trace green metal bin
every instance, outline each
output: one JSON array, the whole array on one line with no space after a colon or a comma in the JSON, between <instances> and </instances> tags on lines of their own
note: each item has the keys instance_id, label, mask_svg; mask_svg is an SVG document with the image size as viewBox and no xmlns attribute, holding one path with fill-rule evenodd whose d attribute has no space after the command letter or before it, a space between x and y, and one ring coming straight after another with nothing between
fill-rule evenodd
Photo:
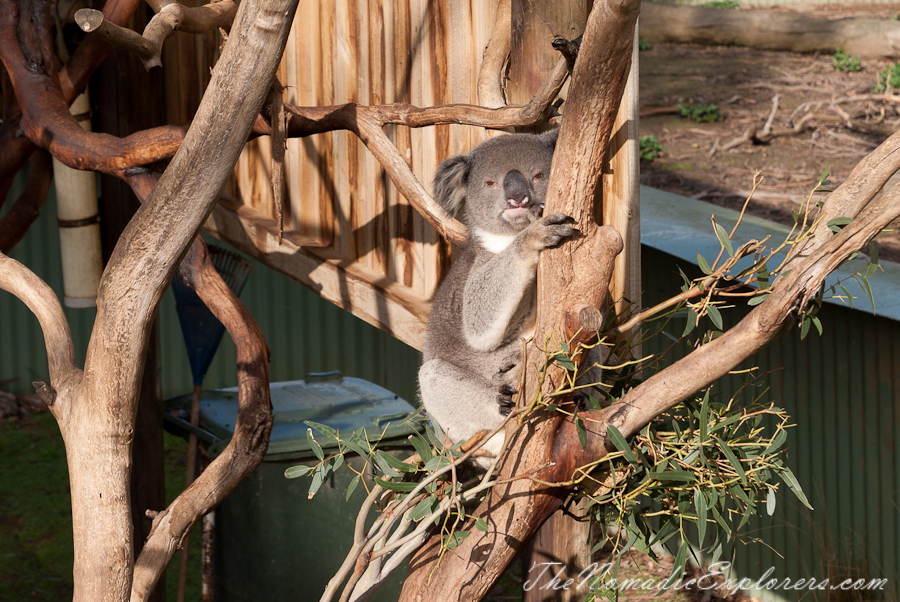
<instances>
[{"instance_id":1,"label":"green metal bin","mask_svg":"<svg viewBox=\"0 0 900 602\"><path fill-rule=\"evenodd\" d=\"M217 602L317 601L340 566L352 545L355 519L367 491L360 485L346 502L347 487L355 474L343 467L323 485L312 500L307 499L310 478L286 479L284 469L303 463L315 465L318 461L308 444L306 420L322 423L347 434L364 427L371 440L384 433L380 447L408 456L414 452L407 438L412 431L403 421L416 409L405 400L381 387L364 380L330 373L309 375L303 380L271 384L274 423L267 455L261 465L229 495L215 511L215 589ZM203 392L200 428L221 439L208 447L212 456L222 452L232 434L238 407L237 388ZM379 590L373 600L397 600L406 571L402 566ZM313 432L327 455L334 446L323 434ZM362 458L347 458L358 471L363 465Z\"/></svg>"}]
</instances>

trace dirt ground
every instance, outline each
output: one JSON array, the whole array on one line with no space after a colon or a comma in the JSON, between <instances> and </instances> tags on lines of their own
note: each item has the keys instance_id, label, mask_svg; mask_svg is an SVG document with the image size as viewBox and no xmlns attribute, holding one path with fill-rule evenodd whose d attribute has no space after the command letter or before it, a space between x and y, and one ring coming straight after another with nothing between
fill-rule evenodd
<instances>
[{"instance_id":1,"label":"dirt ground","mask_svg":"<svg viewBox=\"0 0 900 602\"><path fill-rule=\"evenodd\" d=\"M748 208L751 213L779 222L793 224L792 212L798 209L828 169L826 188L834 189L845 180L855 165L900 126L900 105L874 98L873 91L880 73L894 63L863 59L861 72L840 72L833 67L831 54L801 54L757 50L736 46L711 47L695 45L654 44L640 53L640 135L655 135L664 151L659 158L641 163L641 183L727 207L740 209L750 191L755 173L764 177ZM883 6L866 8L833 6L815 8L818 16L857 16L890 18L895 12ZM678 103L716 104L722 119L713 123L698 123L678 115ZM753 125L762 133L769 119L772 133L794 128L809 113L802 134L774 136L767 144L735 143ZM900 261L900 231L883 233L879 238L882 258ZM848 97L864 95L865 99L849 102ZM825 193L817 193L814 200L824 199Z\"/></svg>"}]
</instances>

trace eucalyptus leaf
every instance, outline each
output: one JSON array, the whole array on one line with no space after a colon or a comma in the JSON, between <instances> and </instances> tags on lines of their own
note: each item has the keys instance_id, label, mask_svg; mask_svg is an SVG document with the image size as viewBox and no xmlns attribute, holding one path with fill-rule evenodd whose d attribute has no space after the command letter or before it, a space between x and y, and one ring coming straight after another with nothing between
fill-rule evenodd
<instances>
[{"instance_id":1,"label":"eucalyptus leaf","mask_svg":"<svg viewBox=\"0 0 900 602\"><path fill-rule=\"evenodd\" d=\"M703 540L704 542L707 526L707 501L705 496L699 488L694 488L694 499L698 523L698 546L702 548Z\"/></svg>"},{"instance_id":2,"label":"eucalyptus leaf","mask_svg":"<svg viewBox=\"0 0 900 602\"><path fill-rule=\"evenodd\" d=\"M720 224L713 222L715 227L716 235L719 241L722 246L726 251L730 257L734 255L733 247L730 239L728 234L725 230Z\"/></svg>"},{"instance_id":3,"label":"eucalyptus leaf","mask_svg":"<svg viewBox=\"0 0 900 602\"><path fill-rule=\"evenodd\" d=\"M293 466L286 469L284 474L286 478L291 479L301 477L306 475L312 471L312 467L305 465L299 465L297 466Z\"/></svg>"},{"instance_id":4,"label":"eucalyptus leaf","mask_svg":"<svg viewBox=\"0 0 900 602\"><path fill-rule=\"evenodd\" d=\"M698 265L702 272L707 275L711 275L712 271L707 261L703 256L698 253L697 255Z\"/></svg>"},{"instance_id":5,"label":"eucalyptus leaf","mask_svg":"<svg viewBox=\"0 0 900 602\"><path fill-rule=\"evenodd\" d=\"M607 435L619 451L623 452L624 456L630 463L636 467L638 466L637 460L632 451L630 446L624 437L616 427L612 425L607 425Z\"/></svg>"},{"instance_id":6,"label":"eucalyptus leaf","mask_svg":"<svg viewBox=\"0 0 900 602\"><path fill-rule=\"evenodd\" d=\"M374 478L375 482L383 488L386 489L399 492L410 492L417 487L418 483L413 482L391 481L386 481L376 476Z\"/></svg>"},{"instance_id":7,"label":"eucalyptus leaf","mask_svg":"<svg viewBox=\"0 0 900 602\"><path fill-rule=\"evenodd\" d=\"M807 507L811 510L813 509L792 471L786 465L781 468L777 471L785 483L794 493L799 500Z\"/></svg>"},{"instance_id":8,"label":"eucalyptus leaf","mask_svg":"<svg viewBox=\"0 0 900 602\"><path fill-rule=\"evenodd\" d=\"M315 439L312 433L312 429L307 428L307 439L310 446L313 452L320 461L324 460L324 455L323 451L321 447Z\"/></svg>"}]
</instances>

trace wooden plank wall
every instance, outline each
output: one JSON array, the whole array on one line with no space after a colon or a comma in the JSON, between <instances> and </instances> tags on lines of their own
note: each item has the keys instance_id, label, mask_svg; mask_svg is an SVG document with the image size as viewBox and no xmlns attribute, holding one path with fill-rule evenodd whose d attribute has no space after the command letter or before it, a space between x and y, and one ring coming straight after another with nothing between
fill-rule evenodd
<instances>
[{"instance_id":1,"label":"wooden plank wall","mask_svg":"<svg viewBox=\"0 0 900 602\"><path fill-rule=\"evenodd\" d=\"M332 301L419 348L425 323L415 326L416 319L427 318L430 297L449 263L449 248L399 193L360 141L350 132L337 132L288 141L285 222L286 239L294 242L281 249L268 240L268 254L296 254L304 246L336 267L320 277L340 283L348 267L357 268L354 288L360 296L338 286L330 295ZM301 0L279 73L280 82L287 87L286 101L298 105L327 105L355 102L363 104L410 103L421 107L454 102L476 104L476 81L483 51L489 39L497 1L441 0L432 2L350 1L325 2ZM438 163L449 155L468 150L486 137L481 129L464 126L442 126L418 129L391 126L386 130L419 179L429 188ZM275 214L269 181L271 149L269 137L249 142L238 163L228 193L243 204L245 217L269 218L254 224L271 230ZM322 281L308 282L309 269L292 270L290 264L302 261L268 261L257 253L251 253L321 293L332 288ZM240 226L247 232L251 220L229 226L222 212L210 227L228 240ZM414 306L404 325L392 324L387 304ZM270 237L271 233L257 232L239 247ZM375 278L378 290L366 292L365 280Z\"/></svg>"}]
</instances>

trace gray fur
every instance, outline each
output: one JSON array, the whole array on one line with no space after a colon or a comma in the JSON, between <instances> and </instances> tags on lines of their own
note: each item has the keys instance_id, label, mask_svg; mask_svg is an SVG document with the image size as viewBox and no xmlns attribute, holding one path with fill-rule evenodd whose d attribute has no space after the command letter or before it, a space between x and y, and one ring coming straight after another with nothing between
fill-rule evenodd
<instances>
[{"instance_id":1,"label":"gray fur","mask_svg":"<svg viewBox=\"0 0 900 602\"><path fill-rule=\"evenodd\" d=\"M556 135L556 131L541 135L515 134L489 139L468 153L446 159L437 170L434 187L436 201L468 225L471 241L460 254L435 297L424 346L419 382L424 405L453 442L466 439L480 431L497 429L511 409L511 397L519 385L522 338L530 335L534 326L536 298L536 271L540 252L577 233L570 218L559 213L542 217ZM495 455L502 444L502 435L491 440L486 449Z\"/></svg>"}]
</instances>

